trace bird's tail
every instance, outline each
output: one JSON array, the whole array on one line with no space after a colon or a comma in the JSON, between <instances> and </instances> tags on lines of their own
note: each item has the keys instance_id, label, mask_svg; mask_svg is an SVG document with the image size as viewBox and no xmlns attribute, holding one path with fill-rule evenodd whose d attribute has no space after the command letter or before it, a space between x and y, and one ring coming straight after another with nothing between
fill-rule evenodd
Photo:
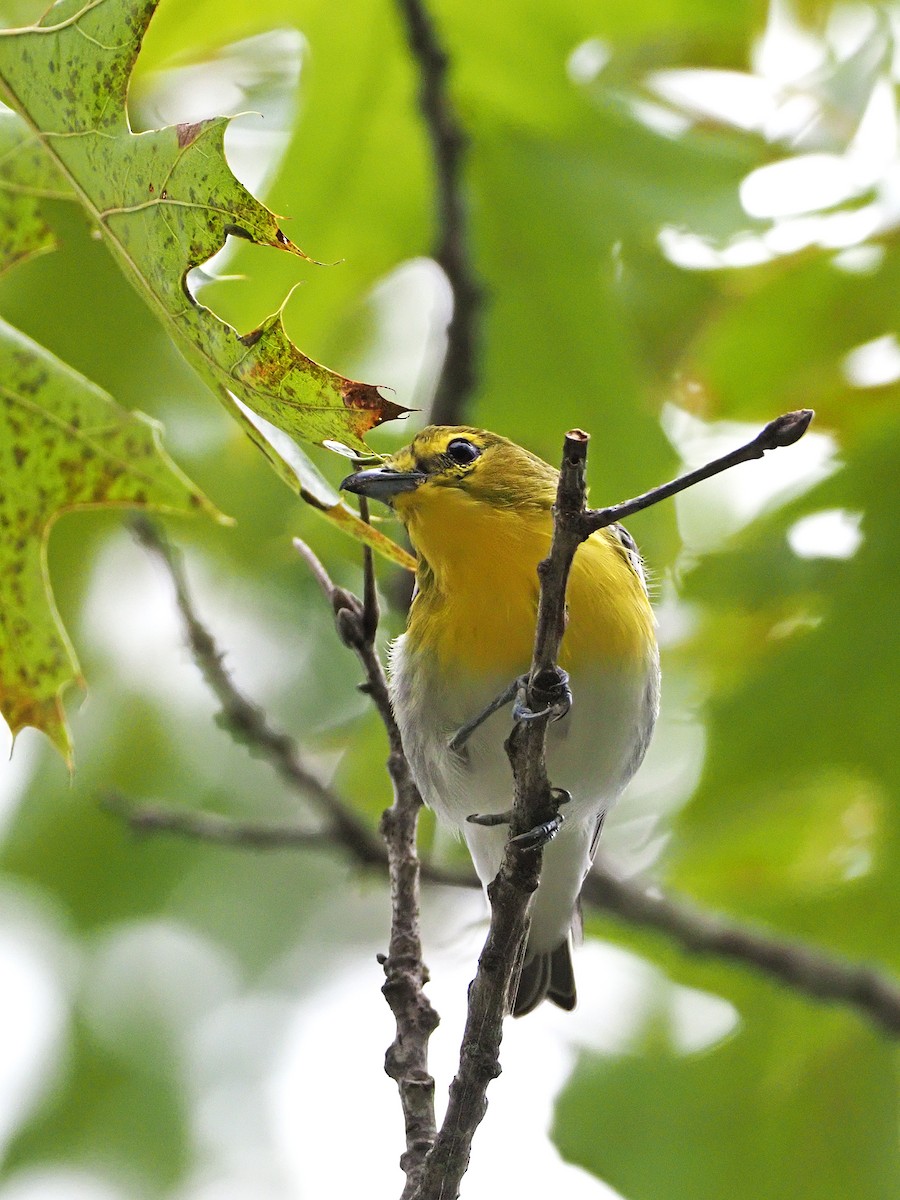
<instances>
[{"instance_id":1,"label":"bird's tail","mask_svg":"<svg viewBox=\"0 0 900 1200\"><path fill-rule=\"evenodd\" d=\"M512 1016L519 1017L528 1014L546 998L566 1011L571 1011L576 1005L576 991L571 952L571 940L569 936L551 952L537 954L525 960L520 973L512 1006Z\"/></svg>"}]
</instances>

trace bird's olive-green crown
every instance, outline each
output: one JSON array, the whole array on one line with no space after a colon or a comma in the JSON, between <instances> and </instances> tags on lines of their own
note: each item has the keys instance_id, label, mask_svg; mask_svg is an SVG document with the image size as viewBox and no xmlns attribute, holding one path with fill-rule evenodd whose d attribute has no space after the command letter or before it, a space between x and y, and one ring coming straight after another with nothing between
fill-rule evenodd
<instances>
[{"instance_id":1,"label":"bird's olive-green crown","mask_svg":"<svg viewBox=\"0 0 900 1200\"><path fill-rule=\"evenodd\" d=\"M450 487L463 489L471 498L497 506L529 506L550 507L554 500L559 472L538 457L502 436L472 426L428 426L418 433L411 443L388 458L384 467L400 473L417 473L423 476L421 487Z\"/></svg>"}]
</instances>

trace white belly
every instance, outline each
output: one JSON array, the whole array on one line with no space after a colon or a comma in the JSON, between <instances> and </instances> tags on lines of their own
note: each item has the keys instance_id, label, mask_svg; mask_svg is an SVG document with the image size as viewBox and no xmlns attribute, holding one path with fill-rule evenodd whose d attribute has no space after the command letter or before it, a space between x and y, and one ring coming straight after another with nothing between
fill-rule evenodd
<instances>
[{"instance_id":1,"label":"white belly","mask_svg":"<svg viewBox=\"0 0 900 1200\"><path fill-rule=\"evenodd\" d=\"M568 715L548 728L547 769L552 785L568 791L573 799L563 807L564 827L545 852L541 881L533 908L529 953L553 950L565 938L585 873L599 820L614 803L642 760L656 717L658 698L658 668L655 654L640 669L585 672L572 676L573 705ZM511 727L511 704L490 717L470 736L463 751L455 754L446 747L456 731L485 708L511 681L507 679L474 679L461 673L453 682L436 674L430 661L423 662L407 654L404 636L394 644L391 656L392 694L407 756L426 803L446 822L463 833L484 886L497 876L508 832L507 826L489 828L466 822L472 813L502 813L513 807L513 776L503 745Z\"/></svg>"}]
</instances>

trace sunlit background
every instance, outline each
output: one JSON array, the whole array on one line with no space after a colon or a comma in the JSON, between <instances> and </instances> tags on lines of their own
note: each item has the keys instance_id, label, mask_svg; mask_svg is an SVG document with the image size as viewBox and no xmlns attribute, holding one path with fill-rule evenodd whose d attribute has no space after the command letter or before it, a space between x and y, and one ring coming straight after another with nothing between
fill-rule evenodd
<instances>
[{"instance_id":1,"label":"sunlit background","mask_svg":"<svg viewBox=\"0 0 900 1200\"><path fill-rule=\"evenodd\" d=\"M801 444L709 482L629 523L649 559L663 650L663 717L646 763L606 827L603 859L625 876L643 875L704 908L900 972L900 824L897 816L900 295L899 6L705 0L432 0L453 62L452 90L472 143L466 172L473 255L487 295L480 384L466 416L555 459L568 426L592 430L592 498L611 503L733 447L778 413L809 405L819 416ZM403 1126L395 1088L381 1070L393 1023L379 990L389 917L385 883L333 853L244 851L130 834L98 805L103 795L314 828L315 816L215 724L216 708L187 652L167 579L112 514L65 517L50 542L55 594L90 685L68 702L78 764L73 780L41 735L0 736L0 1200L285 1200L399 1195ZM506 1028L502 1065L462 1195L643 1200L890 1200L899 1188L896 1050L859 1015L801 998L747 970L681 954L660 938L588 912L586 944L576 958L580 1004L572 1017L546 1007ZM283 302L290 335L310 355L420 410L370 438L381 451L402 444L427 418L453 298L432 258L432 182L412 63L391 1L161 0L130 93L134 129L237 112L226 143L231 165L322 267L233 243L191 279L203 301L244 332ZM294 499L188 370L77 213L51 205L60 250L17 268L0 281L2 315L132 407L162 419L170 452L237 526L168 521L169 536L184 547L194 597L240 687L299 741L311 765L374 823L389 799L383 731L356 687L359 668L335 638L327 609L290 545L301 534L343 583L359 586L358 550ZM431 1045L442 1108L464 1017L465 992L487 923L479 894L427 887L423 913L431 996L443 1020ZM441 862L462 862L460 849L425 818L423 849ZM385 641L403 627L392 570L384 567ZM41 5L0 2L6 26L33 19ZM346 464L319 450L315 462L335 481Z\"/></svg>"}]
</instances>

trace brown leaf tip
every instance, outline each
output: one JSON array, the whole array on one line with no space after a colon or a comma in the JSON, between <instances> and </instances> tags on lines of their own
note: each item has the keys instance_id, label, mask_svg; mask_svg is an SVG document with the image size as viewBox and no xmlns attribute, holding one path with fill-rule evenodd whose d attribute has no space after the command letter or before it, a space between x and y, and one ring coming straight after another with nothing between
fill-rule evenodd
<instances>
[{"instance_id":1,"label":"brown leaf tip","mask_svg":"<svg viewBox=\"0 0 900 1200\"><path fill-rule=\"evenodd\" d=\"M375 425L404 415L411 410L382 396L375 385L346 380L341 387L342 398L346 407L371 414L370 428Z\"/></svg>"},{"instance_id":2,"label":"brown leaf tip","mask_svg":"<svg viewBox=\"0 0 900 1200\"><path fill-rule=\"evenodd\" d=\"M245 334L238 337L238 339L245 347L250 348L254 346L263 337L264 330L261 326Z\"/></svg>"},{"instance_id":3,"label":"brown leaf tip","mask_svg":"<svg viewBox=\"0 0 900 1200\"><path fill-rule=\"evenodd\" d=\"M177 139L179 148L183 148L193 142L198 137L202 130L205 122L198 122L188 123L181 123L176 126L177 134Z\"/></svg>"}]
</instances>

